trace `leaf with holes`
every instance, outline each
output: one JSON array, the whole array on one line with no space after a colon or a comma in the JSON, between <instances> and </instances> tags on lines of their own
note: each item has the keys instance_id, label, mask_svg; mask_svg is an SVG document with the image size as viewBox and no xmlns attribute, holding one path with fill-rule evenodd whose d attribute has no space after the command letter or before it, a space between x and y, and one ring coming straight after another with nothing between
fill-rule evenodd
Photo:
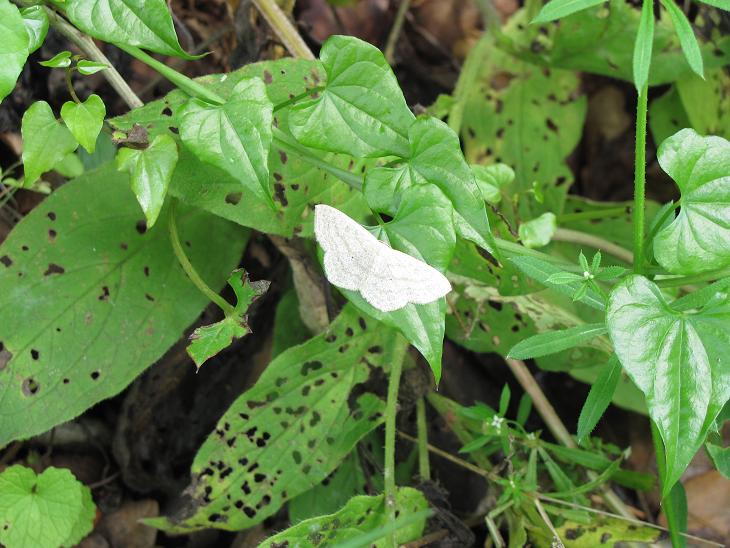
<instances>
[{"instance_id":1,"label":"leaf with holes","mask_svg":"<svg viewBox=\"0 0 730 548\"><path fill-rule=\"evenodd\" d=\"M163 134L155 137L148 148L142 149L123 148L119 150L116 160L118 169L129 172L131 187L144 213L148 227L153 227L162 209L172 175L178 160L178 153L177 142L169 135Z\"/></svg>"},{"instance_id":2,"label":"leaf with holes","mask_svg":"<svg viewBox=\"0 0 730 548\"><path fill-rule=\"evenodd\" d=\"M231 95L223 105L212 105L192 97L178 112L181 140L199 159L226 171L273 208L268 169L268 159L272 138L272 104L267 95L263 81L258 78L243 80L234 88Z\"/></svg>"},{"instance_id":3,"label":"leaf with holes","mask_svg":"<svg viewBox=\"0 0 730 548\"><path fill-rule=\"evenodd\" d=\"M519 197L516 218L512 218L509 207L504 209L511 222L533 219L544 212L561 213L567 191L573 180L573 175L566 163L566 158L575 148L580 138L587 105L586 98L580 94L578 75L568 71L542 68L517 59L495 47L488 50L490 54L480 63L474 84L464 91L461 136L467 161L473 164L503 163L514 169L515 177L509 191ZM516 35L514 30L524 17L524 13L512 18L504 32ZM541 203L534 199L536 185L544 199ZM479 55L479 49L474 49L474 55Z\"/></svg>"},{"instance_id":4,"label":"leaf with holes","mask_svg":"<svg viewBox=\"0 0 730 548\"><path fill-rule=\"evenodd\" d=\"M21 72L29 54L29 48L31 44L30 37L26 29L22 15L18 8L7 0L0 0L0 34L3 38L0 44L0 102L14 89L17 79Z\"/></svg>"},{"instance_id":5,"label":"leaf with holes","mask_svg":"<svg viewBox=\"0 0 730 548\"><path fill-rule=\"evenodd\" d=\"M397 167L379 167L368 171L364 187L364 193L370 207L376 210L394 214L404 190L414 185L433 184L453 203L455 227L460 235L493 252L495 248L485 208L484 200L470 168L467 164L462 153L458 137L445 123L433 118L421 118L412 124L408 132L410 151L406 161Z\"/></svg>"},{"instance_id":6,"label":"leaf with holes","mask_svg":"<svg viewBox=\"0 0 730 548\"><path fill-rule=\"evenodd\" d=\"M222 320L216 323L195 329L191 336L187 351L199 369L206 361L230 345L234 340L242 337L251 332L248 323L247 312L252 303L262 296L269 288L270 282L266 281L250 282L247 274L242 268L233 271L228 281L236 296L237 301L233 311Z\"/></svg>"},{"instance_id":7,"label":"leaf with holes","mask_svg":"<svg viewBox=\"0 0 730 548\"><path fill-rule=\"evenodd\" d=\"M10 358L0 363L0 444L38 434L74 417L97 402L117 394L176 342L207 304L178 264L167 236L167 209L161 215L162 225L147 231L127 178L112 165L84 175L58 189L16 226L0 248L0 351ZM199 210L184 208L177 213L179 228L186 253L208 284L218 289L238 262L247 234L238 227Z\"/></svg>"},{"instance_id":8,"label":"leaf with holes","mask_svg":"<svg viewBox=\"0 0 730 548\"><path fill-rule=\"evenodd\" d=\"M384 403L372 393L352 390L390 364L395 333L358 314L354 307L347 306L324 333L282 353L270 363L254 386L239 397L219 420L215 430L202 445L192 465L192 483L186 492L185 505L173 516L146 520L149 524L167 531L184 532L213 527L229 530L246 529L275 514L285 502L317 485L335 469L360 439L383 421Z\"/></svg>"},{"instance_id":9,"label":"leaf with holes","mask_svg":"<svg viewBox=\"0 0 730 548\"><path fill-rule=\"evenodd\" d=\"M414 119L391 68L382 53L374 46L351 36L332 36L324 43L320 52L320 58L327 75L324 89L307 99L297 103L291 108L290 125L293 134L302 144L325 151L346 153L358 157L375 157L391 155L407 157L409 153L408 129Z\"/></svg>"},{"instance_id":10,"label":"leaf with holes","mask_svg":"<svg viewBox=\"0 0 730 548\"><path fill-rule=\"evenodd\" d=\"M14 465L4 470L0 476L0 542L8 548L23 548L29 546L44 548L53 548L76 545L91 531L96 511L89 488L78 481L68 469L50 467L38 475L31 469L20 465Z\"/></svg>"},{"instance_id":11,"label":"leaf with holes","mask_svg":"<svg viewBox=\"0 0 730 548\"><path fill-rule=\"evenodd\" d=\"M730 249L727 244L730 234L730 165L730 142L720 137L702 137L691 129L684 129L662 143L658 151L659 164L672 177L682 193L681 211L672 223L658 232L654 240L654 253L658 262L670 272L678 274L692 274L722 268L730 264Z\"/></svg>"},{"instance_id":12,"label":"leaf with holes","mask_svg":"<svg viewBox=\"0 0 730 548\"><path fill-rule=\"evenodd\" d=\"M368 541L367 545L376 548L383 548L389 545L386 541L386 529L389 524L384 495L376 496L359 496L351 498L342 509L330 515L320 516L309 519L269 538L261 544L259 548L274 548L284 546L306 546L317 547L334 546L359 539L369 533L383 532ZM395 494L395 507L401 516L410 516L427 510L428 503L421 491L408 487L400 487ZM395 537L398 546L419 538L423 532L426 520L425 516L411 524L396 529Z\"/></svg>"},{"instance_id":13,"label":"leaf with holes","mask_svg":"<svg viewBox=\"0 0 730 548\"><path fill-rule=\"evenodd\" d=\"M107 42L140 47L157 53L191 59L198 58L188 54L181 48L176 35L171 14L165 0L67 0L64 4L67 16L75 26L91 36Z\"/></svg>"},{"instance_id":14,"label":"leaf with holes","mask_svg":"<svg viewBox=\"0 0 730 548\"><path fill-rule=\"evenodd\" d=\"M42 174L52 169L70 153L76 150L78 144L71 132L63 125L57 121L48 103L44 101L37 101L23 114L21 129L23 141L23 149L22 156L25 173L25 185L31 185L40 178Z\"/></svg>"},{"instance_id":15,"label":"leaf with holes","mask_svg":"<svg viewBox=\"0 0 730 548\"><path fill-rule=\"evenodd\" d=\"M640 276L631 276L614 288L610 296L607 311L607 325L617 355L627 373L646 396L649 412L663 439L666 455L666 469L662 483L664 495L668 493L704 441L706 434L730 396L730 361L726 352L730 341L730 298L726 292L718 292L697 310L678 310L668 303L654 283Z\"/></svg>"},{"instance_id":16,"label":"leaf with holes","mask_svg":"<svg viewBox=\"0 0 730 548\"><path fill-rule=\"evenodd\" d=\"M36 5L24 8L20 10L29 38L28 53L32 53L38 49L43 43L47 34L49 26L49 21L44 6Z\"/></svg>"},{"instance_id":17,"label":"leaf with holes","mask_svg":"<svg viewBox=\"0 0 730 548\"><path fill-rule=\"evenodd\" d=\"M180 157L171 182L170 193L185 202L259 231L289 237L293 234L308 235L312 233L312 206L318 203L330 204L356 218L362 218L368 210L361 193L338 180L297 153L284 149L278 141L274 140L268 159L269 184L280 210L274 216L269 204L223 169L201 161L183 144L180 148ZM267 95L273 104L280 105L297 95L319 84L324 76L315 61L285 58L280 60L255 63L228 74L204 77L198 80L201 84L208 86L224 98L230 97L235 87L244 79L260 78L266 86ZM189 98L181 91L173 91L164 98L108 121L116 129L130 133L136 123L144 125L151 138L179 125L178 112ZM362 165L330 153L311 151L314 157L348 171L358 172ZM273 114L273 125L283 132L288 132L288 108L282 108Z\"/></svg>"},{"instance_id":18,"label":"leaf with holes","mask_svg":"<svg viewBox=\"0 0 730 548\"><path fill-rule=\"evenodd\" d=\"M64 104L61 109L61 117L75 138L90 154L94 152L98 136L102 128L106 113L106 109L103 101L98 95L92 94L84 102L80 103L69 101Z\"/></svg>"}]
</instances>

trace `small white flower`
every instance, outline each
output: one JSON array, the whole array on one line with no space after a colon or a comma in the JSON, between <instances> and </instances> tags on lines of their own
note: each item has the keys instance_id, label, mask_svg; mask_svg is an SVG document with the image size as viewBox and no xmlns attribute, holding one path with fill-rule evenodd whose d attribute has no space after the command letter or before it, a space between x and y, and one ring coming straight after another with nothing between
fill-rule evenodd
<instances>
[{"instance_id":1,"label":"small white flower","mask_svg":"<svg viewBox=\"0 0 730 548\"><path fill-rule=\"evenodd\" d=\"M504 418L496 415L492 418L491 422L491 426L497 430L500 430L501 428L502 423L504 422Z\"/></svg>"}]
</instances>

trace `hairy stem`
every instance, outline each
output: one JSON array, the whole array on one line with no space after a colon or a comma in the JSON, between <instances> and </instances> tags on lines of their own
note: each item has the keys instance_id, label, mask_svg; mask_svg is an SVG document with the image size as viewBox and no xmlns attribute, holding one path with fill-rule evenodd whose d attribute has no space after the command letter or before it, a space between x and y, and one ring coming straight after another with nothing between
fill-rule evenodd
<instances>
[{"instance_id":1,"label":"hairy stem","mask_svg":"<svg viewBox=\"0 0 730 548\"><path fill-rule=\"evenodd\" d=\"M200 291L220 308L222 309L226 316L232 315L235 308L208 286L196 270L188 258L183 249L180 240L176 223L175 210L176 203L174 199L171 202L168 225L170 238L174 252L181 266L189 278Z\"/></svg>"},{"instance_id":2,"label":"hairy stem","mask_svg":"<svg viewBox=\"0 0 730 548\"><path fill-rule=\"evenodd\" d=\"M397 402L402 368L408 345L404 338L398 333L394 349L392 354L385 413L384 486L385 499L389 522L394 523L396 519L396 494L395 471L395 449ZM389 543L392 548L396 546L396 534L395 529L389 537Z\"/></svg>"},{"instance_id":3,"label":"hairy stem","mask_svg":"<svg viewBox=\"0 0 730 548\"><path fill-rule=\"evenodd\" d=\"M275 0L252 0L255 6L293 57L312 60L315 58L313 54L287 16L276 3Z\"/></svg>"},{"instance_id":4,"label":"hairy stem","mask_svg":"<svg viewBox=\"0 0 730 548\"><path fill-rule=\"evenodd\" d=\"M642 275L644 266L645 206L645 182L646 160L646 143L648 96L648 83L642 87L639 93L637 105L635 140L635 165L633 218L634 228L634 272Z\"/></svg>"},{"instance_id":5,"label":"hairy stem","mask_svg":"<svg viewBox=\"0 0 730 548\"><path fill-rule=\"evenodd\" d=\"M422 397L417 400L416 405L417 434L418 436L418 449L419 475L422 480L430 480L430 464L428 450L428 438L425 399Z\"/></svg>"}]
</instances>

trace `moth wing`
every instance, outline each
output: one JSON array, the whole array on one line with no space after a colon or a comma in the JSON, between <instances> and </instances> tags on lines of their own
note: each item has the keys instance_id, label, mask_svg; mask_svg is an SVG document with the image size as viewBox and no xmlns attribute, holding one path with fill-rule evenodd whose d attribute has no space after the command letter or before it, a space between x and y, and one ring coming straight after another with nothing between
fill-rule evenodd
<instances>
[{"instance_id":1,"label":"moth wing","mask_svg":"<svg viewBox=\"0 0 730 548\"><path fill-rule=\"evenodd\" d=\"M352 290L360 290L362 283L368 276L373 266L373 259L379 245L377 239L359 224L338 210L323 204L315 206L314 230L316 239L324 251L324 268L327 279L334 285L341 288Z\"/></svg>"},{"instance_id":2,"label":"moth wing","mask_svg":"<svg viewBox=\"0 0 730 548\"><path fill-rule=\"evenodd\" d=\"M451 285L445 276L428 264L402 252L390 248L384 244L380 244L377 256L370 274L363 282L360 291L364 299L374 307L384 312L390 312L402 308L411 303L416 304L426 304L434 301L446 295L451 289Z\"/></svg>"}]
</instances>

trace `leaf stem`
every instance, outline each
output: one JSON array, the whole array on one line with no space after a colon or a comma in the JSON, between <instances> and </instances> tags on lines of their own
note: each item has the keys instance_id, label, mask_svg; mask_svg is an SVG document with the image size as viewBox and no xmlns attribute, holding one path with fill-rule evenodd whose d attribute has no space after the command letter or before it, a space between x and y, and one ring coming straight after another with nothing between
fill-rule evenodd
<instances>
[{"instance_id":1,"label":"leaf stem","mask_svg":"<svg viewBox=\"0 0 730 548\"><path fill-rule=\"evenodd\" d=\"M171 200L168 225L170 238L174 252L181 266L191 281L200 291L220 308L228 317L234 313L234 307L230 304L207 285L189 260L182 247L177 229L175 213L176 199Z\"/></svg>"},{"instance_id":2,"label":"leaf stem","mask_svg":"<svg viewBox=\"0 0 730 548\"><path fill-rule=\"evenodd\" d=\"M667 288L672 287L685 286L703 282L718 280L723 278L730 277L730 267L692 275L655 280L655 282L658 286Z\"/></svg>"},{"instance_id":3,"label":"leaf stem","mask_svg":"<svg viewBox=\"0 0 730 548\"><path fill-rule=\"evenodd\" d=\"M428 438L426 410L424 397L420 397L416 403L416 416L418 443L419 475L422 480L430 480L430 464L428 450Z\"/></svg>"},{"instance_id":4,"label":"leaf stem","mask_svg":"<svg viewBox=\"0 0 730 548\"><path fill-rule=\"evenodd\" d=\"M312 88L308 89L304 92L289 99L283 102L273 106L273 111L274 113L312 95L314 93L316 93L325 89L325 86L317 86Z\"/></svg>"},{"instance_id":5,"label":"leaf stem","mask_svg":"<svg viewBox=\"0 0 730 548\"><path fill-rule=\"evenodd\" d=\"M73 100L76 104L80 104L81 102L75 91L72 81L72 69L68 66L65 71L65 80L67 88Z\"/></svg>"},{"instance_id":6,"label":"leaf stem","mask_svg":"<svg viewBox=\"0 0 730 548\"><path fill-rule=\"evenodd\" d=\"M350 172L335 166L313 155L311 151L294 140L281 130L272 126L273 135L274 139L279 147L300 156L303 160L310 164L320 168L354 188L361 191L363 182L362 178Z\"/></svg>"},{"instance_id":7,"label":"leaf stem","mask_svg":"<svg viewBox=\"0 0 730 548\"><path fill-rule=\"evenodd\" d=\"M403 363L408 348L408 344L401 334L397 334L394 349L391 356L391 367L390 371L385 412L384 490L388 519L392 524L396 519L396 494L395 471L395 448L396 428L397 402ZM396 544L395 530L388 538L389 546L395 548Z\"/></svg>"},{"instance_id":8,"label":"leaf stem","mask_svg":"<svg viewBox=\"0 0 730 548\"><path fill-rule=\"evenodd\" d=\"M633 217L634 229L634 272L642 275L644 268L645 203L646 143L648 96L648 83L644 83L639 93L637 105L635 139L635 164Z\"/></svg>"},{"instance_id":9,"label":"leaf stem","mask_svg":"<svg viewBox=\"0 0 730 548\"><path fill-rule=\"evenodd\" d=\"M118 43L119 44L115 44L118 48L151 67L166 78L176 86L191 96L202 99L210 103L220 105L226 103L223 98L213 91L165 64L159 61L137 47Z\"/></svg>"}]
</instances>

